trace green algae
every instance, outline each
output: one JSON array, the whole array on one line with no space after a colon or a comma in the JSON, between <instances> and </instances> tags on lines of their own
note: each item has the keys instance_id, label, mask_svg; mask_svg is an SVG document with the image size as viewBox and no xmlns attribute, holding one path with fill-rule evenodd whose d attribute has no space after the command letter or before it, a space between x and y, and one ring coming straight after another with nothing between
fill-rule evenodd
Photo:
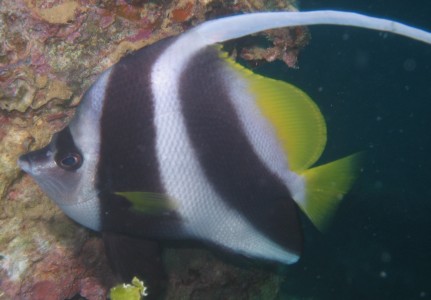
<instances>
[{"instance_id":1,"label":"green algae","mask_svg":"<svg viewBox=\"0 0 431 300\"><path fill-rule=\"evenodd\" d=\"M110 290L110 292L109 296L111 300L140 300L144 297L147 296L146 287L144 284L144 282L140 280L136 277L134 277L131 282L131 284L121 284L114 287Z\"/></svg>"}]
</instances>

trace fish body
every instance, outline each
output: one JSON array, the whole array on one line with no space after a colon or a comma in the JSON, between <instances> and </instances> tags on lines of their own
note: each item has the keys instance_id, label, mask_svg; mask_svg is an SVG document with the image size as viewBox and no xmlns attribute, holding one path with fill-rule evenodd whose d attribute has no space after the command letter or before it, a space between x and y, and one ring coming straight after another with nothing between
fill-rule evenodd
<instances>
[{"instance_id":1,"label":"fish body","mask_svg":"<svg viewBox=\"0 0 431 300\"><path fill-rule=\"evenodd\" d=\"M332 23L360 26L353 21L349 12L323 15L313 13L270 13L241 16L207 22L179 36L168 38L128 55L102 74L85 94L73 120L67 127L55 135L47 147L22 156L19 160L20 167L32 176L50 198L54 200L69 217L92 230L155 239L197 239L245 256L287 264L297 262L302 249L302 234L298 214L298 206L318 228L324 228L338 203L351 186L358 171L356 154L318 167L312 167L321 155L326 143L326 126L320 110L305 93L291 85L256 75L238 65L217 49L213 44L266 29L287 26L327 23L332 15ZM376 21L365 27L396 32L430 42L429 34L397 23Z\"/></svg>"},{"instance_id":2,"label":"fish body","mask_svg":"<svg viewBox=\"0 0 431 300\"><path fill-rule=\"evenodd\" d=\"M39 165L39 156L45 158L51 154L49 170L45 169L41 177L27 169L50 197L56 201L63 211L80 224L97 231L109 231L153 238L197 238L249 256L274 259L289 264L300 256L301 234L296 205L291 194L302 194L304 181L289 169L286 156L272 126L261 113L246 79L223 58L216 48L210 46L199 52L192 59L193 63L183 69L175 79L164 79L172 71L169 67L157 73L157 61L176 39L172 38L143 49L126 57L102 75L86 94L72 122L54 137L50 145L44 150L29 154L20 161L29 161L32 166ZM71 155L79 155L82 161L77 168L67 169L63 165ZM139 208L153 199L159 203L165 201L157 212ZM142 204L130 202L130 191L146 196ZM179 82L171 85L171 80Z\"/></svg>"}]
</instances>

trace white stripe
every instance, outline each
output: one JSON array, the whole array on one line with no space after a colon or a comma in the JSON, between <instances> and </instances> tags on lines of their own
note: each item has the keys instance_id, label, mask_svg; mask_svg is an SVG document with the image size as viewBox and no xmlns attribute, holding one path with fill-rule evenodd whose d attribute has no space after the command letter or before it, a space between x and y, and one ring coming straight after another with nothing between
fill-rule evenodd
<instances>
[{"instance_id":1,"label":"white stripe","mask_svg":"<svg viewBox=\"0 0 431 300\"><path fill-rule=\"evenodd\" d=\"M106 89L112 69L110 68L102 74L96 82L87 92L86 96L80 105L75 117L69 125L75 144L82 152L84 156L84 162L81 168L77 170L80 176L80 181L75 189L75 193L70 194L62 201L56 201L62 210L71 218L82 225L94 230L101 230L100 205L98 197L98 192L95 185L95 178L97 171L97 165L100 155L100 124Z\"/></svg>"},{"instance_id":2,"label":"white stripe","mask_svg":"<svg viewBox=\"0 0 431 300\"><path fill-rule=\"evenodd\" d=\"M299 258L295 255L287 252L254 229L249 222L234 210L227 206L207 179L201 166L198 161L187 132L180 105L178 85L181 73L192 57L202 46L194 40L190 40L191 35L184 34L165 50L155 63L152 70L152 88L155 99L154 105L155 109L156 147L162 182L169 196L178 203L178 212L184 220L185 231L192 237L207 240L245 255L278 261L285 263L293 263Z\"/></svg>"},{"instance_id":3,"label":"white stripe","mask_svg":"<svg viewBox=\"0 0 431 300\"><path fill-rule=\"evenodd\" d=\"M333 25L350 26L388 32L400 35L431 44L431 33L390 20L372 17L355 13L339 11L323 10L321 11L297 12L266 12L246 14L218 19L206 22L194 28L192 34L196 36L195 38L205 40L205 44L212 44L229 40L245 36L254 33L270 29L285 27L316 25Z\"/></svg>"}]
</instances>

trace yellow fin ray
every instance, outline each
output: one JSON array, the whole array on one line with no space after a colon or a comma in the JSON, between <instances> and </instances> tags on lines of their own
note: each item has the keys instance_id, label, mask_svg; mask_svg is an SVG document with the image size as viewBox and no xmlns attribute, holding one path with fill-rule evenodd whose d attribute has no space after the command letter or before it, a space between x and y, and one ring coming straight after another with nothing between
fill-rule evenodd
<instances>
[{"instance_id":1,"label":"yellow fin ray","mask_svg":"<svg viewBox=\"0 0 431 300\"><path fill-rule=\"evenodd\" d=\"M317 228L321 231L325 231L328 227L337 207L344 196L350 189L358 175L360 169L359 164L362 154L357 153L323 165L303 171L300 175L304 177L306 188L305 201L297 203Z\"/></svg>"}]
</instances>

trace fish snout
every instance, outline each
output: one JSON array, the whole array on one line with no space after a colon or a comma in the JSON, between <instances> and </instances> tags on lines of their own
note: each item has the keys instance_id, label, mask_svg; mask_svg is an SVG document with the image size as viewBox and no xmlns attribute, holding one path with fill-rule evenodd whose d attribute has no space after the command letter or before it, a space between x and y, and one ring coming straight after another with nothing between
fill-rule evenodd
<instances>
[{"instance_id":1,"label":"fish snout","mask_svg":"<svg viewBox=\"0 0 431 300\"><path fill-rule=\"evenodd\" d=\"M50 145L38 150L30 152L20 156L18 160L18 164L22 170L31 175L36 175L40 173L47 169L52 168L53 156Z\"/></svg>"},{"instance_id":2,"label":"fish snout","mask_svg":"<svg viewBox=\"0 0 431 300\"><path fill-rule=\"evenodd\" d=\"M23 154L25 155L21 155L18 159L18 164L19 166L23 171L27 173L31 173L32 169L32 163L30 159L28 154Z\"/></svg>"}]
</instances>

